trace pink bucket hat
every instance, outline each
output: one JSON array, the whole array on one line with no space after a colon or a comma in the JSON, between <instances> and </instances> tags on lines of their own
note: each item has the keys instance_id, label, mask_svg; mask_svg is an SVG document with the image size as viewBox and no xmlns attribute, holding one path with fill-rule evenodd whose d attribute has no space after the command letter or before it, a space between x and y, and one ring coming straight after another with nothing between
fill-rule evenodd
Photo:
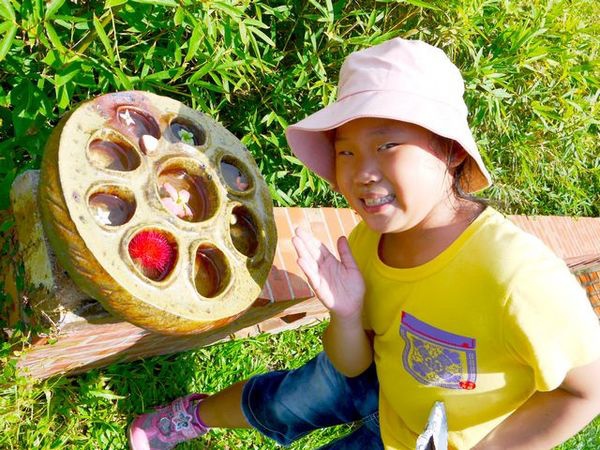
<instances>
[{"instance_id":1,"label":"pink bucket hat","mask_svg":"<svg viewBox=\"0 0 600 450\"><path fill-rule=\"evenodd\" d=\"M286 137L292 152L312 170L335 185L333 133L328 132L354 119L367 117L392 119L415 124L459 143L468 154L462 184L464 192L474 192L491 185L491 178L483 163L467 122L467 108L463 100L464 82L459 71L442 50L420 41L395 38L381 44L350 54L342 65L338 86L338 97L335 102L286 129Z\"/></svg>"}]
</instances>

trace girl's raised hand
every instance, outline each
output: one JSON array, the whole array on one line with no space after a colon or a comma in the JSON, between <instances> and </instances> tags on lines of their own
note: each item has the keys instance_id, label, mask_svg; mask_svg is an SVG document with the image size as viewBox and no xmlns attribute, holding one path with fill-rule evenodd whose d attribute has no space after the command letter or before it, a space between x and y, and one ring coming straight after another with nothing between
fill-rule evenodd
<instances>
[{"instance_id":1,"label":"girl's raised hand","mask_svg":"<svg viewBox=\"0 0 600 450\"><path fill-rule=\"evenodd\" d=\"M298 264L306 275L311 286L318 298L330 312L339 318L355 318L361 314L365 289L364 281L352 255L346 237L339 237L337 244L340 259L331 253L327 247L320 242L307 230L299 227L295 231L292 241L298 255Z\"/></svg>"}]
</instances>

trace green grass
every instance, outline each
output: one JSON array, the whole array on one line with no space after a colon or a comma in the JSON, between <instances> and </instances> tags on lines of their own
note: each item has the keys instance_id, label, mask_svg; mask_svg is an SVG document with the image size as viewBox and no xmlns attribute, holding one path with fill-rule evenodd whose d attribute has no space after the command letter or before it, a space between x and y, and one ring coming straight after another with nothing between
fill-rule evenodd
<instances>
[{"instance_id":1,"label":"green grass","mask_svg":"<svg viewBox=\"0 0 600 450\"><path fill-rule=\"evenodd\" d=\"M270 370L295 368L315 355L321 350L320 337L325 325L321 325L290 331L275 335L261 335L255 338L228 342L176 355L156 357L130 363L116 364L75 377L58 377L30 386L22 379L4 378L12 383L0 386L0 449L126 449L126 427L133 417L152 406L166 403L175 397L193 392L215 392L241 379ZM276 449L275 445L254 430L214 430L203 439L180 445L180 449ZM557 448L561 450L597 450L600 446L600 417L566 443ZM290 447L295 450L316 448L349 431L348 425L315 432Z\"/></svg>"},{"instance_id":2,"label":"green grass","mask_svg":"<svg viewBox=\"0 0 600 450\"><path fill-rule=\"evenodd\" d=\"M192 392L216 392L239 380L270 370L297 367L318 353L323 325L274 335L262 335L254 338L230 342L172 356L151 358L127 364L116 364L100 370L93 370L81 376L68 378L57 377L35 385L28 385L22 378L17 385L3 385L0 397L1 418L0 427L0 448L29 449L54 448L87 449L126 448L126 427L133 417L154 405L166 403L175 397ZM244 449L275 449L275 445L253 430L215 430L201 441L183 445L179 448ZM338 428L315 433L294 445L294 449L315 448L349 427Z\"/></svg>"},{"instance_id":3,"label":"green grass","mask_svg":"<svg viewBox=\"0 0 600 450\"><path fill-rule=\"evenodd\" d=\"M222 1L168 0L77 2L69 0L10 0L0 4L0 211L0 272L14 260L13 224L7 212L10 184L21 171L39 167L45 141L59 117L85 99L116 90L138 89L171 96L218 119L249 147L269 185L275 204L282 206L346 205L342 198L299 164L287 148L282 129L333 100L337 76L343 57L354 50L396 36L422 38L443 48L461 69L465 79L470 122L484 158L495 180L495 185L482 193L511 213L600 216L600 158L598 150L600 119L600 3L596 0L460 0L406 1L226 0ZM31 383L15 375L9 353L23 345L17 335L0 346L0 449L119 449L125 446L125 427L134 415L192 390L214 392L234 381L271 369L298 366L319 351L322 326L222 344L182 354L115 365L78 376ZM204 441L181 448L252 449L276 448L253 431L213 432ZM600 449L600 421L600 417L559 449L563 450ZM314 448L347 431L347 427L312 434L292 448ZM0 294L0 312L8 299Z\"/></svg>"}]
</instances>

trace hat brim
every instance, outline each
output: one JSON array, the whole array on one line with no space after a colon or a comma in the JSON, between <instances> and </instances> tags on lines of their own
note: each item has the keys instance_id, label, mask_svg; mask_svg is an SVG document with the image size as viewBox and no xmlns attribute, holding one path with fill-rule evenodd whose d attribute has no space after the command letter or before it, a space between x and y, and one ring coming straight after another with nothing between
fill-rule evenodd
<instances>
[{"instance_id":1,"label":"hat brim","mask_svg":"<svg viewBox=\"0 0 600 450\"><path fill-rule=\"evenodd\" d=\"M445 103L407 92L388 91L363 91L339 100L318 111L286 129L286 138L293 153L313 171L335 185L333 135L330 131L350 121L360 118L386 118L416 124L433 132L438 135L451 139L459 143L468 154L461 188L466 192L476 192L491 185L491 178L484 165L466 120L465 113L449 106Z\"/></svg>"}]
</instances>

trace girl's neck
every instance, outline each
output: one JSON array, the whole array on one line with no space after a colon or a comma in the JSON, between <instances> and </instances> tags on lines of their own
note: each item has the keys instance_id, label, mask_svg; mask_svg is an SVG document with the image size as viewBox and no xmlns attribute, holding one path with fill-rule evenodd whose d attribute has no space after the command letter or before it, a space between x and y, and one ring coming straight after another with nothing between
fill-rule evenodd
<instances>
[{"instance_id":1,"label":"girl's neck","mask_svg":"<svg viewBox=\"0 0 600 450\"><path fill-rule=\"evenodd\" d=\"M435 258L451 245L482 212L485 208L485 205L473 202L467 202L462 204L450 213L447 219L439 220L434 219L425 221L418 226L400 233L388 233L381 236L378 250L380 259L388 266L396 268L410 268L422 265Z\"/></svg>"}]
</instances>

